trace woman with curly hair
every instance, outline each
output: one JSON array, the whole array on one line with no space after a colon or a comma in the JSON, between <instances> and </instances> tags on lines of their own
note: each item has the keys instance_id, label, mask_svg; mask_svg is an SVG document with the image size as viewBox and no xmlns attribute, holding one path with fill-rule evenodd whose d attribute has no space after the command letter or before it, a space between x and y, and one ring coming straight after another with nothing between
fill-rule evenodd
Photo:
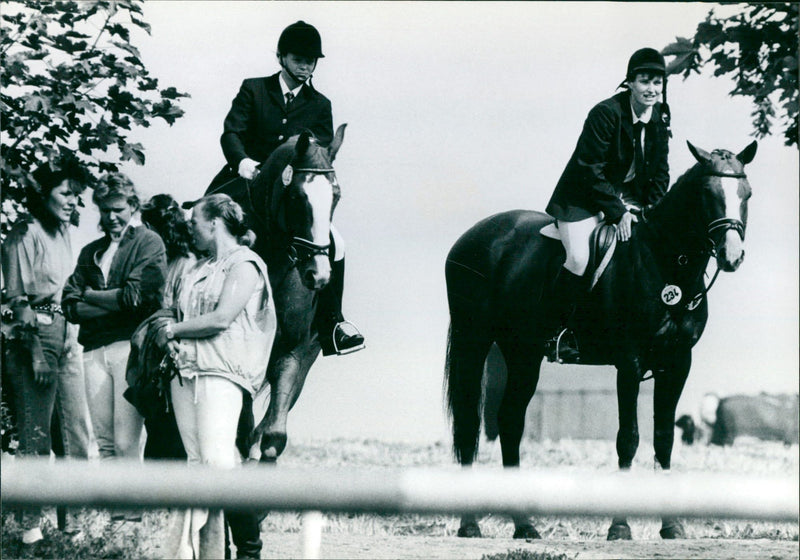
<instances>
[{"instance_id":1,"label":"woman with curly hair","mask_svg":"<svg viewBox=\"0 0 800 560\"><path fill-rule=\"evenodd\" d=\"M62 449L60 455L86 459L88 455L89 437L86 415L86 399L78 345L74 333L66 321L62 309L62 289L72 268L73 256L68 227L75 220L79 193L85 189L90 177L72 157L63 157L56 162L43 164L32 173L35 182L26 189L27 205L32 218L29 223L18 223L2 246L2 267L5 286L5 301L13 315L8 335L3 372L3 379L10 390L19 442L18 454L49 456L53 446ZM40 527L41 507L23 512L23 543L29 546L43 539ZM57 424L59 429L51 433L52 424Z\"/></svg>"},{"instance_id":2,"label":"woman with curly hair","mask_svg":"<svg viewBox=\"0 0 800 560\"><path fill-rule=\"evenodd\" d=\"M163 296L163 309L169 309L174 307L183 280L191 269L197 264L197 259L193 250L189 224L176 200L170 194L159 194L154 196L144 204L141 212L142 222L161 236L166 250L167 270ZM145 427L147 434L144 456L147 459L187 459L175 419L174 410L171 406L167 409L160 409L157 415L145 417Z\"/></svg>"}]
</instances>

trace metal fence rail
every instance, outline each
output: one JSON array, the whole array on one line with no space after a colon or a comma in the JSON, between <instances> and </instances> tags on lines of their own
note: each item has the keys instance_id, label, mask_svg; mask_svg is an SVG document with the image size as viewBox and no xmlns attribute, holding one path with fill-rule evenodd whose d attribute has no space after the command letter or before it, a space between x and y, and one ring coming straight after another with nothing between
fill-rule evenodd
<instances>
[{"instance_id":1,"label":"metal fence rail","mask_svg":"<svg viewBox=\"0 0 800 560\"><path fill-rule=\"evenodd\" d=\"M344 469L302 469L255 465L233 470L191 467L181 462L53 462L37 459L16 459L3 462L0 496L4 505L34 504L55 505L163 507L167 506L224 507L312 511L439 514L488 513L526 513L534 515L606 515L703 517L798 521L800 486L797 476L761 477L704 473L604 473L571 470L437 469L362 470Z\"/></svg>"}]
</instances>

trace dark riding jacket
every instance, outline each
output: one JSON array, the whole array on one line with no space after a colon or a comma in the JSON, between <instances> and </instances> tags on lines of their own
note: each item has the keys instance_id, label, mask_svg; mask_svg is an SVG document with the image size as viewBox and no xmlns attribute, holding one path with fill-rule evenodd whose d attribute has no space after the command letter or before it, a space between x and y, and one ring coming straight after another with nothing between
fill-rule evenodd
<instances>
[{"instance_id":1,"label":"dark riding jacket","mask_svg":"<svg viewBox=\"0 0 800 560\"><path fill-rule=\"evenodd\" d=\"M546 208L546 212L558 220L568 222L580 221L603 211L606 221L617 223L626 210L620 196L623 184L634 158L633 126L630 99L630 92L626 90L597 104L589 113L575 149L562 175ZM666 192L669 184L668 149L669 134L661 104L654 105L650 120L645 126L645 153L646 179L640 192L632 193L641 206L649 206L659 201Z\"/></svg>"},{"instance_id":2,"label":"dark riding jacket","mask_svg":"<svg viewBox=\"0 0 800 560\"><path fill-rule=\"evenodd\" d=\"M212 187L238 176L238 167L241 160L248 157L262 164L275 149L287 139L305 129L310 131L322 145L327 145L333 140L333 126L331 102L309 83L304 84L287 109L279 81L279 73L266 77L244 79L224 122L224 130L220 140L227 164L213 180Z\"/></svg>"}]
</instances>

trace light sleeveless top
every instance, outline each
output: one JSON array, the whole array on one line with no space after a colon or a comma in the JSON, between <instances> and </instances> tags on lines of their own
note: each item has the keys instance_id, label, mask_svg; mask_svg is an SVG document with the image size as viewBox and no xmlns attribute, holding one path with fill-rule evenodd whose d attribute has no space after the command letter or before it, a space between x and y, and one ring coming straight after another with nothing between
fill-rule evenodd
<instances>
[{"instance_id":1,"label":"light sleeveless top","mask_svg":"<svg viewBox=\"0 0 800 560\"><path fill-rule=\"evenodd\" d=\"M252 262L257 268L261 276L256 288L243 309L226 330L211 337L182 339L177 364L182 377L191 378L200 375L215 375L227 378L254 395L263 385L266 377L266 371L277 326L274 304L269 284L266 265L258 255L247 247L241 246L220 258L200 260L184 279L177 301L180 319L190 319L210 312L216 309L226 278L233 267L242 262Z\"/></svg>"}]
</instances>

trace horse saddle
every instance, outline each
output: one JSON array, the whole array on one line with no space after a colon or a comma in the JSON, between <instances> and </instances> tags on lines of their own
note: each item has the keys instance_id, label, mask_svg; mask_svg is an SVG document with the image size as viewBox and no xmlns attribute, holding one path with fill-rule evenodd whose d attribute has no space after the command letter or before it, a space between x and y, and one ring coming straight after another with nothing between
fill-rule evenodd
<instances>
[{"instance_id":1,"label":"horse saddle","mask_svg":"<svg viewBox=\"0 0 800 560\"><path fill-rule=\"evenodd\" d=\"M606 269L612 258L616 247L617 236L616 235L617 229L616 225L607 223L601 221L595 228L590 236L590 254L587 268L584 274L584 278L587 278L589 285L589 290L592 290ZM553 239L560 240L560 235L556 223L553 222L540 229L540 234L546 237Z\"/></svg>"}]
</instances>

